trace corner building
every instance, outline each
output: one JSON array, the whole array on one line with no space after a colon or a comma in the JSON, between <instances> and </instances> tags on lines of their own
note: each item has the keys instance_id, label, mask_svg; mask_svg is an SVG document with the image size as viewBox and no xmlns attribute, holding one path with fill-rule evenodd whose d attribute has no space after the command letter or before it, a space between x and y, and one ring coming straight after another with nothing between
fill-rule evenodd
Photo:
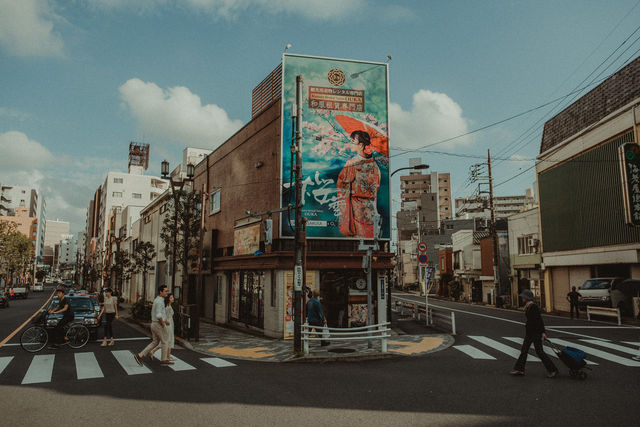
<instances>
[{"instance_id":1,"label":"corner building","mask_svg":"<svg viewBox=\"0 0 640 427\"><path fill-rule=\"evenodd\" d=\"M550 120L545 123L536 169L540 201L540 222L546 306L548 310L570 311L566 296L572 286L580 287L590 277L618 277L640 279L640 221L635 226L629 222L625 213L625 197L640 203L640 190L637 186L626 189L627 183L622 180L623 155L620 151L621 146L639 141L640 121L640 56ZM640 209L636 203L636 215Z\"/></svg>"},{"instance_id":2,"label":"corner building","mask_svg":"<svg viewBox=\"0 0 640 427\"><path fill-rule=\"evenodd\" d=\"M283 154L282 120L292 121L290 117L282 117L282 98L275 98L263 108L253 108L253 119L195 167L194 189L206 193L203 206L204 244L201 271L190 271L190 284L203 283L199 300L201 316L206 320L262 331L267 336L278 338L293 338L293 293L294 239L282 235L280 220L288 218L287 212L279 213L283 187L282 156L290 157L289 146ZM320 291L320 297L329 326L338 327L359 326L366 317L366 275L362 267L365 251L358 251L359 241L354 239L318 238L306 237L306 286ZM389 274L392 268L387 239L383 240L372 261L373 323L386 321L386 311ZM274 75L277 80L280 65L261 85L274 83L267 80ZM293 208L289 219L295 218ZM310 174L305 168L304 177Z\"/></svg>"}]
</instances>

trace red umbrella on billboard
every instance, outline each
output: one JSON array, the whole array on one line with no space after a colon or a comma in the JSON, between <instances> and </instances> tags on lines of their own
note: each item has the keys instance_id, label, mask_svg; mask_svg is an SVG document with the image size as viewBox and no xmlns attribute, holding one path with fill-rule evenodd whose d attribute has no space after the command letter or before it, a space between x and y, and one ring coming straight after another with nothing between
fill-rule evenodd
<instances>
[{"instance_id":1,"label":"red umbrella on billboard","mask_svg":"<svg viewBox=\"0 0 640 427\"><path fill-rule=\"evenodd\" d=\"M371 149L383 155L388 156L389 151L388 148L388 137L385 132L374 125L355 118L344 115L337 115L336 118L338 122L347 133L349 136L353 132L358 130L367 132L369 134L371 143Z\"/></svg>"}]
</instances>

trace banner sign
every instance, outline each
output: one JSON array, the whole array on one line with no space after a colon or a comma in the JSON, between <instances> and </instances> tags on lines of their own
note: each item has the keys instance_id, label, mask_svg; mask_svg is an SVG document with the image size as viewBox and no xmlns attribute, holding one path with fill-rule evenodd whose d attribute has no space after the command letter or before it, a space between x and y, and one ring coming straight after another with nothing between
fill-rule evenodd
<instances>
[{"instance_id":1,"label":"banner sign","mask_svg":"<svg viewBox=\"0 0 640 427\"><path fill-rule=\"evenodd\" d=\"M625 212L625 218L627 223L636 226L640 226L640 145L636 143L627 143L620 146L619 151L621 171L622 175L623 193Z\"/></svg>"},{"instance_id":2,"label":"banner sign","mask_svg":"<svg viewBox=\"0 0 640 427\"><path fill-rule=\"evenodd\" d=\"M302 76L304 84L302 94L304 108L301 119L303 172L302 188L303 217L307 218L307 237L331 239L372 239L374 231L373 218L376 213L382 217L381 240L389 239L391 233L389 167L388 106L388 64L284 54L282 79L282 180L281 207L295 203L295 186L292 180L291 148L293 131L292 111L295 107L296 93L296 76ZM291 237L295 236L293 215L286 212L281 214L280 237Z\"/></svg>"},{"instance_id":3,"label":"banner sign","mask_svg":"<svg viewBox=\"0 0 640 427\"><path fill-rule=\"evenodd\" d=\"M251 255L260 249L260 235L261 227L260 223L234 230L234 255Z\"/></svg>"}]
</instances>

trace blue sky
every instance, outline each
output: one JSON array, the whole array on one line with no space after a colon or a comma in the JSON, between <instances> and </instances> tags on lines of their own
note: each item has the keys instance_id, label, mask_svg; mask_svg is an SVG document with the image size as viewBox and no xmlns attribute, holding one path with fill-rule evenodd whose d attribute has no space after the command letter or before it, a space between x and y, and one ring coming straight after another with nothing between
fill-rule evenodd
<instances>
[{"instance_id":1,"label":"blue sky","mask_svg":"<svg viewBox=\"0 0 640 427\"><path fill-rule=\"evenodd\" d=\"M84 214L90 198L109 170L126 170L128 142L133 140L151 143L150 174L158 174L160 162L165 158L176 165L185 146L214 148L249 120L251 91L279 62L285 44L292 43L291 53L381 61L390 55L390 130L392 147L414 149L491 124L571 92L635 30L640 20L639 0L593 1L501 1L265 0L0 0L0 183L37 185L48 200L48 218L70 220L72 232L84 228ZM469 196L475 188L464 185L470 165L483 160L469 156L486 156L487 149L511 160L494 162L496 185L529 168L539 150L541 124L553 114L555 104L480 132L431 147L448 155L433 152L392 156L391 169L406 166L410 157L420 157L436 171L452 173L454 197ZM586 83L606 67L603 77L616 70L627 59L638 56L639 43L636 32ZM496 188L497 195L522 194L536 180L532 169ZM513 149L506 148L531 127L532 132ZM399 199L398 180L393 182L393 199Z\"/></svg>"}]
</instances>

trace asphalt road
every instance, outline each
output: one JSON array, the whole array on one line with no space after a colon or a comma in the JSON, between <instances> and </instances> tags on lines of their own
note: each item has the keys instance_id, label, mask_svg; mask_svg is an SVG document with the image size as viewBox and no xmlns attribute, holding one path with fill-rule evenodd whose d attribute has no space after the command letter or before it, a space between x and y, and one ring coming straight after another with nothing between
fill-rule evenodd
<instances>
[{"instance_id":1,"label":"asphalt road","mask_svg":"<svg viewBox=\"0 0 640 427\"><path fill-rule=\"evenodd\" d=\"M526 377L511 377L508 373L516 359L477 339L484 337L516 350L519 346L504 337L521 338L524 330L522 313L438 301L437 305L456 310L459 332L452 347L423 357L397 358L355 362L309 363L267 363L217 359L212 361L210 356L181 349L174 351L184 370L175 370L145 360L145 372L129 373L132 354L148 342L141 333L122 322L116 322L116 337L121 338L114 347L101 348L95 342L80 350L64 349L37 355L48 356L51 376L39 382L22 384L34 364L45 363L15 346L0 347L0 392L3 397L1 420L8 425L39 425L55 420L70 425L86 425L98 422L102 425L287 425L541 425L635 425L640 412L635 403L640 390L638 382L640 368L604 358L588 356L595 364L586 381L570 379L561 361L553 359L562 372L558 379L547 379L541 363L528 361ZM634 348L622 341L638 342L640 329L594 328L611 324L575 322L560 318L544 317L548 326L564 326L553 330L553 337L590 347L629 361L632 355L581 340L599 338L599 342ZM77 362L94 358L103 377L77 379L78 372L96 372ZM488 355L491 359L475 358L460 350L459 346L470 346ZM4 335L5 321L10 310L0 312L0 323ZM410 330L431 332L425 327L412 323Z\"/></svg>"}]
</instances>

